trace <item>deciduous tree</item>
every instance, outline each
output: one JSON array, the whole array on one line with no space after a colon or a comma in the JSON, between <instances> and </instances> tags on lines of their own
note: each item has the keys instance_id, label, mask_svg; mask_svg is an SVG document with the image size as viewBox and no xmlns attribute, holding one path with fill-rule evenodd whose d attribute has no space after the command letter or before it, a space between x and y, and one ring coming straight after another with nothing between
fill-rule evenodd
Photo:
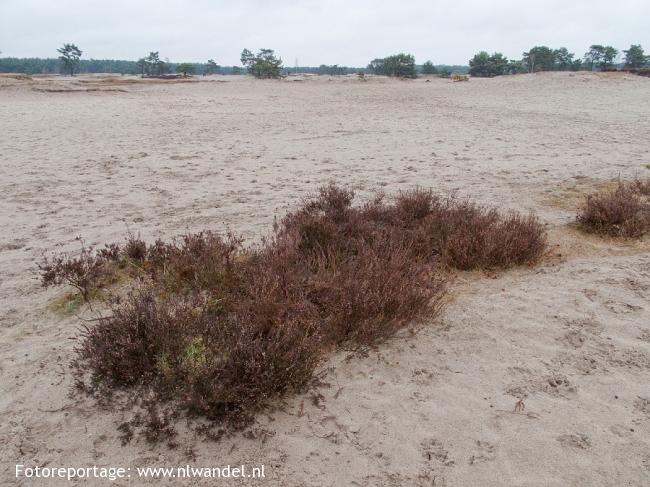
<instances>
[{"instance_id":1,"label":"deciduous tree","mask_svg":"<svg viewBox=\"0 0 650 487\"><path fill-rule=\"evenodd\" d=\"M282 65L282 59L275 56L274 50L268 49L260 49L256 55L247 49L243 49L241 56L241 62L248 70L251 74L257 78L279 78L281 73Z\"/></svg>"},{"instance_id":2,"label":"deciduous tree","mask_svg":"<svg viewBox=\"0 0 650 487\"><path fill-rule=\"evenodd\" d=\"M415 65L415 58L409 54L400 53L398 54L379 59L375 59L368 65L368 69L374 74L408 78L413 78L417 77L417 73Z\"/></svg>"}]
</instances>

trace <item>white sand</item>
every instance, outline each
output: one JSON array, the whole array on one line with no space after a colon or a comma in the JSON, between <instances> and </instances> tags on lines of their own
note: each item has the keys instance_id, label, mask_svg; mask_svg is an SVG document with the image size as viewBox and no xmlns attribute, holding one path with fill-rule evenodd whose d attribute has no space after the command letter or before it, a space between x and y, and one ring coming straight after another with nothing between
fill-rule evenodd
<instances>
[{"instance_id":1,"label":"white sand","mask_svg":"<svg viewBox=\"0 0 650 487\"><path fill-rule=\"evenodd\" d=\"M213 77L185 83L150 83L129 78L21 79L0 75L0 456L2 485L34 485L13 479L14 464L58 466L145 466L266 464L267 479L254 485L650 486L650 242L627 243L584 236L567 226L585 193L617 177L650 176L650 79L633 76L561 73L458 82L312 77L301 81L258 81L237 77ZM362 196L377 188L391 193L417 184L460 193L486 204L535 212L548 223L553 251L541 266L494 275L460 274L454 286L454 298L439 320L429 323L416 335L402 334L363 358L342 353L324 365L326 386L289 400L282 410L260 416L253 439L240 435L213 444L181 432L178 449L147 445L141 438L122 448L115 425L131 417L129 411L104 410L84 396L68 397L72 381L67 369L80 320L51 312L46 306L64 291L41 289L36 278L35 263L45 251L75 249L78 234L94 245L121 240L127 226L147 240L205 228L233 230L253 239L266 233L274 219L329 179L356 186ZM141 485L145 481L134 478L112 485ZM514 414L515 402L523 398L525 411ZM175 480L172 485L192 485L196 482ZM324 396L317 408L310 396ZM187 460L190 447L197 459Z\"/></svg>"}]
</instances>

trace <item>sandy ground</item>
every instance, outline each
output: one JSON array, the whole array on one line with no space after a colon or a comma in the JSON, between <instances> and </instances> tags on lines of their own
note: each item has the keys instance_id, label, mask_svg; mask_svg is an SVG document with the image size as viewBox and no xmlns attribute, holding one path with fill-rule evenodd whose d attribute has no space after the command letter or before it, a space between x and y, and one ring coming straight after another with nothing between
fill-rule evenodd
<instances>
[{"instance_id":1,"label":"sandy ground","mask_svg":"<svg viewBox=\"0 0 650 487\"><path fill-rule=\"evenodd\" d=\"M112 485L194 485L197 481L146 481L136 476L135 467L186 465L265 465L266 480L210 481L210 485L571 486L650 485L650 243L608 240L584 236L569 225L585 193L618 177L650 176L650 79L630 75L560 74L518 76L456 83L445 80L415 81L306 78L301 81L257 81L240 77L211 77L190 82L141 82L131 78L23 79L0 76L0 456L2 485L34 485L14 478L14 465L131 467L131 478ZM204 228L231 229L253 240L266 233L273 220L322 183L332 180L354 185L362 195L379 188L389 193L416 185L460 193L489 205L535 211L548 225L552 251L541 266L498 274L460 274L454 285L454 298L439 319L427 324L415 335L404 333L363 357L342 352L323 365L323 384L260 418L251 432L215 443L181 432L177 449L150 446L139 438L122 447L115 427L132 413L103 409L86 397L69 396L72 380L66 369L78 331L79 318L53 313L47 306L64 291L40 289L34 263L46 252L77 249L76 235L93 244L120 240L127 227L149 240ZM522 398L525 410L514 413L515 403ZM64 482L43 481L41 485L68 485Z\"/></svg>"}]
</instances>

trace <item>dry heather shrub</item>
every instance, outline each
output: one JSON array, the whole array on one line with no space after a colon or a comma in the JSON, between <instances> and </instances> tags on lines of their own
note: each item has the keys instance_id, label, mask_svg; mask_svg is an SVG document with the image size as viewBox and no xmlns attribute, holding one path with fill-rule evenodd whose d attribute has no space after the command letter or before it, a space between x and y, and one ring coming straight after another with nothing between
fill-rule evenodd
<instances>
[{"instance_id":1,"label":"dry heather shrub","mask_svg":"<svg viewBox=\"0 0 650 487\"><path fill-rule=\"evenodd\" d=\"M512 212L504 215L494 209L482 207L468 201L460 201L449 198L443 199L436 196L430 191L418 189L399 194L394 205L388 209L388 222L413 244L419 255L438 254L445 264L461 270L496 268L507 268L512 266L534 264L542 255L546 246L546 234L543 226L536 217Z\"/></svg>"},{"instance_id":2,"label":"dry heather shrub","mask_svg":"<svg viewBox=\"0 0 650 487\"><path fill-rule=\"evenodd\" d=\"M632 184L635 191L644 196L650 196L650 178L644 181L640 179L635 179L635 180Z\"/></svg>"},{"instance_id":3,"label":"dry heather shrub","mask_svg":"<svg viewBox=\"0 0 650 487\"><path fill-rule=\"evenodd\" d=\"M277 222L270 238L259 245L243 249L241 240L230 235L224 238L210 232L193 233L167 243L160 240L143 249L140 241L128 242L125 249L111 248L111 258L139 262L137 267L149 277L120 300L113 302L111 313L86 329L78 346L79 364L91 372L89 378L99 392L119 388L146 388L156 401L232 426L241 426L273 399L307 386L320 359L341 344L370 345L422 317L436 315L444 299L447 278L440 263L462 268L508 266L533 262L544 248L544 231L535 218L507 215L452 200L442 200L429 191L417 189L399 194L391 205L380 196L360 206L353 206L354 194L350 190L331 185Z\"/></svg>"},{"instance_id":4,"label":"dry heather shrub","mask_svg":"<svg viewBox=\"0 0 650 487\"><path fill-rule=\"evenodd\" d=\"M207 295L156 295L152 289L140 289L129 296L124 302L113 307L111 316L103 318L94 326L86 329L79 350L81 361L92 368L94 380L108 387L149 385L160 403L172 401L187 412L204 416L210 419L239 424L251 418L250 414L276 396L298 388L306 383L320 357L318 340L309 317L296 313L286 320L265 322L248 319L235 313L226 315Z\"/></svg>"},{"instance_id":5,"label":"dry heather shrub","mask_svg":"<svg viewBox=\"0 0 650 487\"><path fill-rule=\"evenodd\" d=\"M330 341L338 344L350 341L362 344L371 344L390 335L427 311L434 313L440 305L440 299L444 293L445 279L432 269L432 264L420 261L408 246L390 240L383 244L361 248L355 258L343 259L332 257L322 257L311 283L311 298L320 310L323 317L323 332Z\"/></svg>"},{"instance_id":6,"label":"dry heather shrub","mask_svg":"<svg viewBox=\"0 0 650 487\"><path fill-rule=\"evenodd\" d=\"M58 286L64 284L76 288L87 303L93 291L110 283L113 276L109 265L119 259L119 247L114 244L108 245L103 249L96 251L91 247L86 247L82 241L80 254L74 256L63 254L45 257L38 265L41 276L41 282L44 287Z\"/></svg>"},{"instance_id":7,"label":"dry heather shrub","mask_svg":"<svg viewBox=\"0 0 650 487\"><path fill-rule=\"evenodd\" d=\"M135 261L142 262L144 261L147 255L147 246L145 242L138 237L136 237L131 234L127 236L126 244L122 250L124 256Z\"/></svg>"},{"instance_id":8,"label":"dry heather shrub","mask_svg":"<svg viewBox=\"0 0 650 487\"><path fill-rule=\"evenodd\" d=\"M163 280L166 287L171 290L190 289L198 289L213 290L224 287L224 282L238 277L233 272L233 261L237 252L241 245L242 240L231 235L225 240L211 232L206 231L198 233L185 235L168 244L158 239L146 252L147 258L142 267L154 278L158 280Z\"/></svg>"},{"instance_id":9,"label":"dry heather shrub","mask_svg":"<svg viewBox=\"0 0 650 487\"><path fill-rule=\"evenodd\" d=\"M533 264L540 258L546 246L546 235L542 224L532 215L523 216L517 213L501 214L495 210L481 207L469 202L459 202L448 200L434 213L431 223L433 233L439 235L441 256L447 264L462 270L481 268L506 268L518 265Z\"/></svg>"},{"instance_id":10,"label":"dry heather shrub","mask_svg":"<svg viewBox=\"0 0 650 487\"><path fill-rule=\"evenodd\" d=\"M621 237L635 238L641 236L650 230L650 202L647 197L649 193L650 181L643 182L638 181L628 184L621 182L617 188L613 191L593 194L588 196L585 206L577 216L578 223L587 231Z\"/></svg>"}]
</instances>

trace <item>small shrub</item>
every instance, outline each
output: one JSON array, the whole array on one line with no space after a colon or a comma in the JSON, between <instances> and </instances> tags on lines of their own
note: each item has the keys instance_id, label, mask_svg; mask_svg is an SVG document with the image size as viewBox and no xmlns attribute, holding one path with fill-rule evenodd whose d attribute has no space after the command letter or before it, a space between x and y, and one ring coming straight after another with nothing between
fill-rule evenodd
<instances>
[{"instance_id":1,"label":"small shrub","mask_svg":"<svg viewBox=\"0 0 650 487\"><path fill-rule=\"evenodd\" d=\"M647 197L649 193L650 185L648 181L644 182L638 180L630 184L621 182L617 188L613 191L593 194L588 196L584 207L577 216L577 221L586 231L620 237L626 237L633 238L641 236L650 230L650 203Z\"/></svg>"},{"instance_id":2,"label":"small shrub","mask_svg":"<svg viewBox=\"0 0 650 487\"><path fill-rule=\"evenodd\" d=\"M477 206L469 202L447 201L432 219L431 223L434 233L439 235L442 258L448 265L463 270L482 268L506 268L518 265L533 264L540 258L546 246L546 236L543 226L538 219L530 215L524 216L514 213L502 215L495 210Z\"/></svg>"},{"instance_id":3,"label":"small shrub","mask_svg":"<svg viewBox=\"0 0 650 487\"><path fill-rule=\"evenodd\" d=\"M113 258L113 247L110 246L97 252L91 247L87 247L82 243L81 251L75 258L67 255L55 255L51 257L45 257L38 265L41 276L41 282L44 287L56 286L64 284L77 288L85 302L89 301L92 290L102 285L108 276L106 265L107 261Z\"/></svg>"},{"instance_id":4,"label":"small shrub","mask_svg":"<svg viewBox=\"0 0 650 487\"><path fill-rule=\"evenodd\" d=\"M650 196L650 179L647 179L644 181L640 179L635 179L632 184L635 191L644 196Z\"/></svg>"},{"instance_id":5,"label":"small shrub","mask_svg":"<svg viewBox=\"0 0 650 487\"><path fill-rule=\"evenodd\" d=\"M115 262L119 260L120 256L120 245L113 243L111 244L106 244L104 248L99 250L98 253L99 258L109 262L111 261Z\"/></svg>"},{"instance_id":6,"label":"small shrub","mask_svg":"<svg viewBox=\"0 0 650 487\"><path fill-rule=\"evenodd\" d=\"M145 242L138 237L136 237L131 234L129 234L125 245L123 249L123 253L127 258L137 262L143 262L147 255L147 246Z\"/></svg>"}]
</instances>

